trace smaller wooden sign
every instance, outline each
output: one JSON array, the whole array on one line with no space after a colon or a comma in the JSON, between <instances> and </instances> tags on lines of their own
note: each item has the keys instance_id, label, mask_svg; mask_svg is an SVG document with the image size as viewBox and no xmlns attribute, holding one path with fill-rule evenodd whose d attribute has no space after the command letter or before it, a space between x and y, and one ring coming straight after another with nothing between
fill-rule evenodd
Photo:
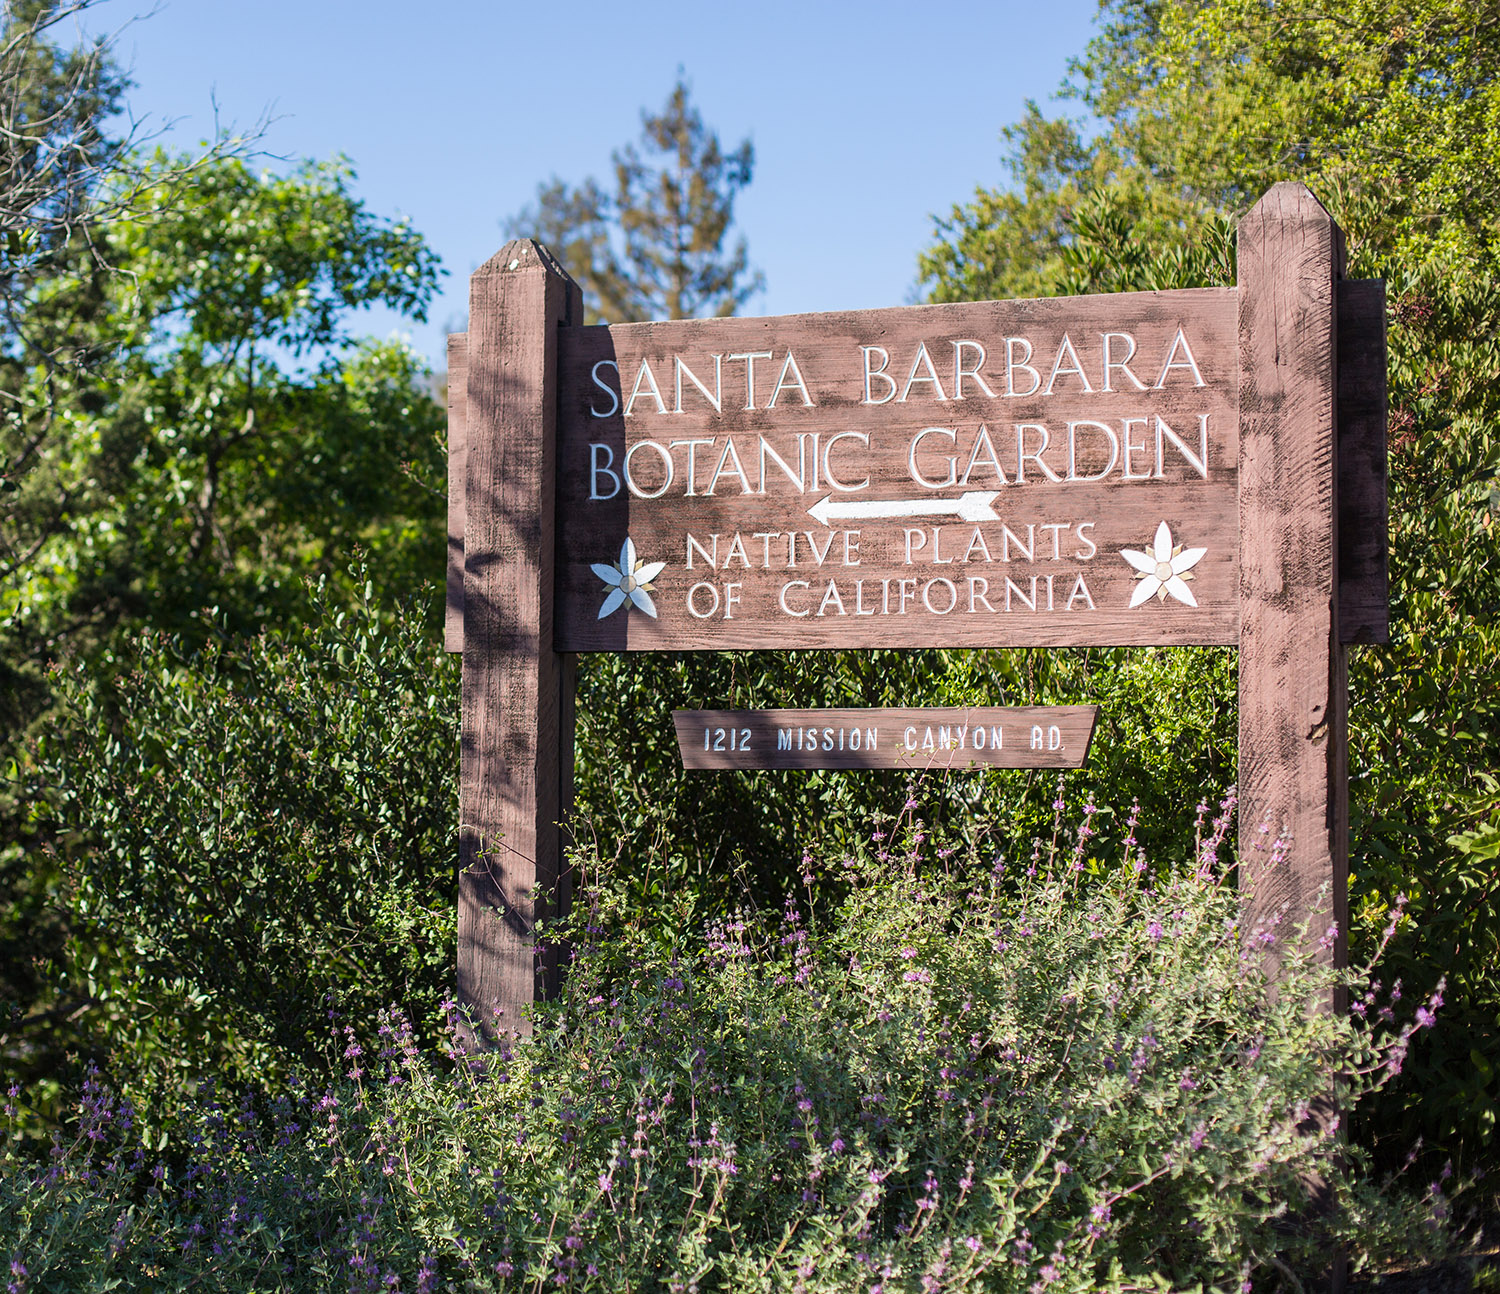
<instances>
[{"instance_id":1,"label":"smaller wooden sign","mask_svg":"<svg viewBox=\"0 0 1500 1294\"><path fill-rule=\"evenodd\" d=\"M1028 768L1078 768L1084 764L1097 717L1097 705L1042 707L970 707L736 710L678 710L673 713L684 768L705 770L962 768L977 767Z\"/></svg>"}]
</instances>

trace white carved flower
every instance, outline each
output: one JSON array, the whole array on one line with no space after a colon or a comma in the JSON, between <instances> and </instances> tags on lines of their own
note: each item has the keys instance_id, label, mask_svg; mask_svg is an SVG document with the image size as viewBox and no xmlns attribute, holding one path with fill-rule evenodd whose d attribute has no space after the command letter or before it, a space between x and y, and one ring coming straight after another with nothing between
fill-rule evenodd
<instances>
[{"instance_id":1,"label":"white carved flower","mask_svg":"<svg viewBox=\"0 0 1500 1294\"><path fill-rule=\"evenodd\" d=\"M644 563L638 560L633 542L628 536L622 545L617 566L593 563L592 570L610 590L601 607L597 618L603 619L629 601L654 619L658 615L649 594L653 581L665 567L665 562Z\"/></svg>"},{"instance_id":2,"label":"white carved flower","mask_svg":"<svg viewBox=\"0 0 1500 1294\"><path fill-rule=\"evenodd\" d=\"M1180 544L1174 547L1167 521L1161 521L1149 551L1121 550L1121 555L1136 571L1137 584L1128 606L1134 608L1147 601L1154 594L1164 602L1167 593L1188 606L1196 607L1197 603L1186 582L1194 578L1188 571L1206 554L1206 548L1184 549Z\"/></svg>"}]
</instances>

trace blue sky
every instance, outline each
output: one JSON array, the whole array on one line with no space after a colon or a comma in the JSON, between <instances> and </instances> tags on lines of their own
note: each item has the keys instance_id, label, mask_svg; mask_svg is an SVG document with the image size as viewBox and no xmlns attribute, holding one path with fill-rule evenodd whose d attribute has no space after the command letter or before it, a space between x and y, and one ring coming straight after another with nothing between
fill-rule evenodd
<instances>
[{"instance_id":1,"label":"blue sky","mask_svg":"<svg viewBox=\"0 0 1500 1294\"><path fill-rule=\"evenodd\" d=\"M442 257L450 274L425 326L372 312L368 332L404 332L421 353L439 364L445 332L462 322L467 274L504 242L499 221L527 204L543 179L607 178L611 150L638 136L641 108L660 106L681 67L705 120L730 148L748 135L756 148L756 176L737 204L737 222L768 285L745 312L760 314L880 307L913 299L917 254L932 238L932 219L984 186L1004 183L1000 129L1020 116L1029 97L1047 104L1092 33L1096 0L1053 0L1049 3L817 3L765 0L755 5L583 2L552 6L457 0L428 4L382 0L163 0L106 0L90 20L93 30L118 30L117 51L138 82L130 103L149 128L172 123L164 142L186 148L211 131L216 101L221 121L243 127L271 115L261 147L275 158L348 156L358 172L357 192L377 213L407 215Z\"/></svg>"}]
</instances>

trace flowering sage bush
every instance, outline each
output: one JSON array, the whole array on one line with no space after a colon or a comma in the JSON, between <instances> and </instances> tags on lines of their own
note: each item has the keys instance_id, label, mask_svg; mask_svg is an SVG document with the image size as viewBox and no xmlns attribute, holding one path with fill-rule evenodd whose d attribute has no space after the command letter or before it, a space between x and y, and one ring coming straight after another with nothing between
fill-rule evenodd
<instances>
[{"instance_id":1,"label":"flowering sage bush","mask_svg":"<svg viewBox=\"0 0 1500 1294\"><path fill-rule=\"evenodd\" d=\"M774 913L745 913L696 931L642 918L609 875L590 877L569 920L543 936L568 941L572 966L560 1000L535 1009L532 1033L479 1055L425 1056L401 1016L382 1019L375 1053L346 1033L341 1082L264 1101L200 1093L186 1138L162 1149L140 1145L127 1107L91 1078L71 1137L37 1160L13 1134L0 1174L0 1273L11 1291L84 1289L822 1291L1274 1289L1322 1269L1338 1244L1359 1264L1440 1249L1445 1232L1442 1191L1377 1185L1359 1149L1340 1143L1331 1097L1346 1110L1389 1079L1438 1002L1401 1003L1399 986L1317 965L1317 938L1272 929L1244 939L1219 857L1230 813L1203 825L1186 866L1159 873L1128 840L1122 859L1092 856L1092 804L1075 826L1010 858L949 851L926 837L912 802L858 857L804 863L803 888ZM1337 1016L1322 1008L1336 988L1349 992L1357 1010ZM14 1135L28 1120L22 1092L6 1108ZM1283 967L1273 992L1261 963L1269 947Z\"/></svg>"}]
</instances>

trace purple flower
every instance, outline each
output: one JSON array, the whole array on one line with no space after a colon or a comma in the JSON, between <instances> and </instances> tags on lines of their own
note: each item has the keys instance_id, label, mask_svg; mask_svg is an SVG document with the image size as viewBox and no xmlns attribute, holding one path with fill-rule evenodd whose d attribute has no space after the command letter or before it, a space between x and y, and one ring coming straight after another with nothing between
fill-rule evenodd
<instances>
[{"instance_id":1,"label":"purple flower","mask_svg":"<svg viewBox=\"0 0 1500 1294\"><path fill-rule=\"evenodd\" d=\"M1160 941L1164 934L1163 927L1157 919L1152 918L1147 927L1147 934L1153 943Z\"/></svg>"}]
</instances>

